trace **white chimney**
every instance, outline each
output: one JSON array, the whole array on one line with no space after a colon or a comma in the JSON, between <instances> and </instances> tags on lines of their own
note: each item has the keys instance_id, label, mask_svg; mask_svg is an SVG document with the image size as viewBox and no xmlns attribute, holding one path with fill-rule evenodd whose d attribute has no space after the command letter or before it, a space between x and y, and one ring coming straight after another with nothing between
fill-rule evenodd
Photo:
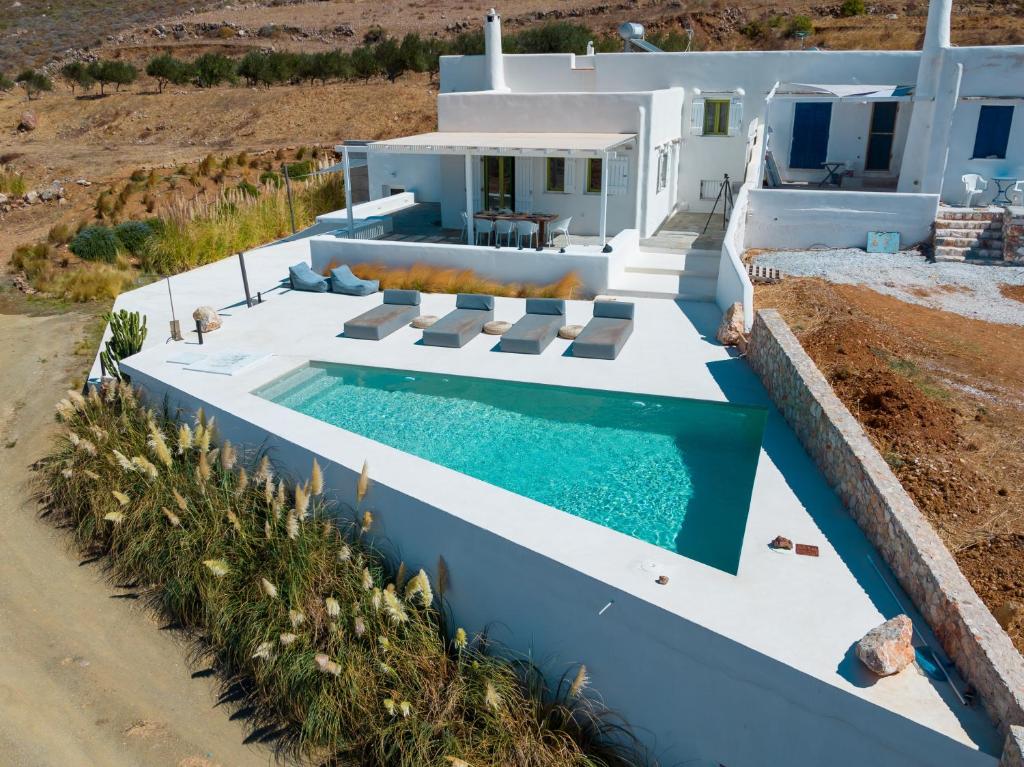
<instances>
[{"instance_id":1,"label":"white chimney","mask_svg":"<svg viewBox=\"0 0 1024 767\"><path fill-rule=\"evenodd\" d=\"M943 133L941 126L950 120L957 96L947 87L942 87L943 62L945 53L950 47L950 35L952 0L930 0L925 35L919 63L913 98L913 108L898 184L898 192L941 193L945 162L944 147L934 146Z\"/></svg>"},{"instance_id":2,"label":"white chimney","mask_svg":"<svg viewBox=\"0 0 1024 767\"><path fill-rule=\"evenodd\" d=\"M500 17L496 10L492 8L487 14L485 22L484 38L489 90L496 91L509 91L505 80L501 33L501 22Z\"/></svg>"}]
</instances>

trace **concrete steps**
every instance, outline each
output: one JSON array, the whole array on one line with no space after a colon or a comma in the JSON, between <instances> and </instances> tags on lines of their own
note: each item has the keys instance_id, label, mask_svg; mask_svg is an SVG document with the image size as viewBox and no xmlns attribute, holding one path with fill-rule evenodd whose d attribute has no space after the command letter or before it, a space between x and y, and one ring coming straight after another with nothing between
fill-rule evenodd
<instances>
[{"instance_id":1,"label":"concrete steps","mask_svg":"<svg viewBox=\"0 0 1024 767\"><path fill-rule=\"evenodd\" d=\"M622 274L618 276L605 292L610 295L705 301L713 301L715 296L720 252L705 250L690 250L679 252L661 252L648 245L629 259Z\"/></svg>"}]
</instances>

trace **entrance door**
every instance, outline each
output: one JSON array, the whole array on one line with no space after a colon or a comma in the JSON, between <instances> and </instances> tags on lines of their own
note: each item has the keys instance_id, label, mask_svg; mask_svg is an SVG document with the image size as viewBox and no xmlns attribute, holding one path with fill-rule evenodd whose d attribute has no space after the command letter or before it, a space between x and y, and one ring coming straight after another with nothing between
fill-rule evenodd
<instances>
[{"instance_id":1,"label":"entrance door","mask_svg":"<svg viewBox=\"0 0 1024 767\"><path fill-rule=\"evenodd\" d=\"M515 210L515 158L504 156L485 156L481 158L482 164L482 187L483 193L482 200L485 210L499 210L504 209Z\"/></svg>"},{"instance_id":2,"label":"entrance door","mask_svg":"<svg viewBox=\"0 0 1024 767\"><path fill-rule=\"evenodd\" d=\"M891 166L891 162L896 120L898 111L898 102L876 102L873 104L865 164L865 171L888 171Z\"/></svg>"},{"instance_id":3,"label":"entrance door","mask_svg":"<svg viewBox=\"0 0 1024 767\"><path fill-rule=\"evenodd\" d=\"M794 106L794 116L789 167L793 168L806 169L821 169L827 157L832 106L831 102L796 102Z\"/></svg>"}]
</instances>

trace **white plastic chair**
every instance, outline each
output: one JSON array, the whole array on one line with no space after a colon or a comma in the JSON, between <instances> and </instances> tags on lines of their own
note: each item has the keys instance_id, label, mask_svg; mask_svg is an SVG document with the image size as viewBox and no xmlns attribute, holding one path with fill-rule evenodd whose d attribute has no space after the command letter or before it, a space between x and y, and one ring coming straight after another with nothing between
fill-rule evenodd
<instances>
[{"instance_id":1,"label":"white plastic chair","mask_svg":"<svg viewBox=\"0 0 1024 767\"><path fill-rule=\"evenodd\" d=\"M567 217L550 223L547 230L548 238L548 244L553 245L555 238L559 235L564 235L566 239L566 244L571 246L571 240L569 232L569 228L571 224L572 217Z\"/></svg>"},{"instance_id":2,"label":"white plastic chair","mask_svg":"<svg viewBox=\"0 0 1024 767\"><path fill-rule=\"evenodd\" d=\"M512 220L499 220L495 222L495 244L500 246L504 237L505 244L511 246L513 234L516 229L516 221Z\"/></svg>"},{"instance_id":3,"label":"white plastic chair","mask_svg":"<svg viewBox=\"0 0 1024 767\"><path fill-rule=\"evenodd\" d=\"M515 222L517 235L517 246L522 249L524 236L528 244L532 244L536 245L539 239L539 223L532 221L523 220Z\"/></svg>"},{"instance_id":4,"label":"white plastic chair","mask_svg":"<svg viewBox=\"0 0 1024 767\"><path fill-rule=\"evenodd\" d=\"M475 222L475 240L476 244L480 244L480 239L481 235L485 236L485 244L490 244L492 235L494 231L494 222L488 219L480 219Z\"/></svg>"},{"instance_id":5,"label":"white plastic chair","mask_svg":"<svg viewBox=\"0 0 1024 767\"><path fill-rule=\"evenodd\" d=\"M468 229L468 215L464 210L461 213L462 222L462 226L459 237L460 241L465 241L467 237Z\"/></svg>"},{"instance_id":6,"label":"white plastic chair","mask_svg":"<svg viewBox=\"0 0 1024 767\"><path fill-rule=\"evenodd\" d=\"M1008 196L1015 206L1024 206L1024 180L1020 180L1013 185L1008 192Z\"/></svg>"},{"instance_id":7,"label":"white plastic chair","mask_svg":"<svg viewBox=\"0 0 1024 767\"><path fill-rule=\"evenodd\" d=\"M965 207L972 207L974 198L983 192L987 189L988 183L983 177L977 174L965 174L961 177L965 188Z\"/></svg>"}]
</instances>

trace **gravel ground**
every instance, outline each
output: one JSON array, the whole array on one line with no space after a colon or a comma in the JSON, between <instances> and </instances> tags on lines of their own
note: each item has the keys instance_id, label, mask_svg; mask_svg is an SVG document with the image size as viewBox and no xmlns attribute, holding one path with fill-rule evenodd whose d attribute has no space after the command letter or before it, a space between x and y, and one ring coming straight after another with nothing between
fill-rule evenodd
<instances>
[{"instance_id":1,"label":"gravel ground","mask_svg":"<svg viewBox=\"0 0 1024 767\"><path fill-rule=\"evenodd\" d=\"M1024 285L1024 266L979 265L950 262L929 263L913 250L893 255L868 253L858 249L804 251L776 251L759 254L754 258L756 264L779 268L784 275L820 277L836 283L862 285L905 301L960 314L966 317L998 323L1024 325L1024 303L1003 296L998 288L1001 284Z\"/></svg>"}]
</instances>

